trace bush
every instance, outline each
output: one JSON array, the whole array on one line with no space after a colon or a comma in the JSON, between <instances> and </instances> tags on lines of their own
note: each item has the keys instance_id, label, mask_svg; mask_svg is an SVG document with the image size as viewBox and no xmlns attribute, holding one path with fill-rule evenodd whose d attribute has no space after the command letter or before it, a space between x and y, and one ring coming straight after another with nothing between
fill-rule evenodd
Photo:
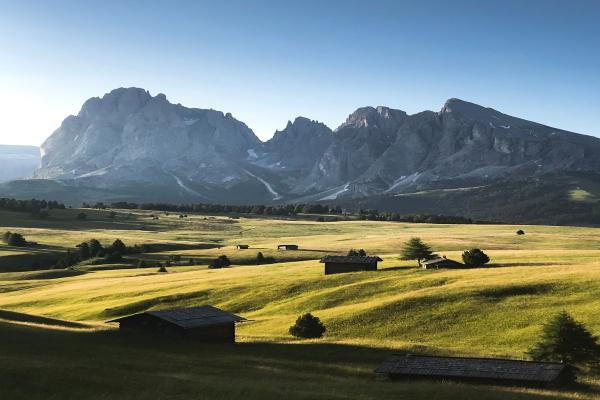
<instances>
[{"instance_id":1,"label":"bush","mask_svg":"<svg viewBox=\"0 0 600 400\"><path fill-rule=\"evenodd\" d=\"M158 271L160 273L164 273L168 272L167 268L165 267L167 266L161 265L160 264Z\"/></svg>"},{"instance_id":2,"label":"bush","mask_svg":"<svg viewBox=\"0 0 600 400\"><path fill-rule=\"evenodd\" d=\"M116 263L121 261L122 259L122 257L120 253L116 252L111 252L104 256L104 262L107 263Z\"/></svg>"},{"instance_id":3,"label":"bush","mask_svg":"<svg viewBox=\"0 0 600 400\"><path fill-rule=\"evenodd\" d=\"M3 236L3 240L7 245L11 246L20 247L24 247L28 245L28 244L25 238L21 234L17 233L6 232Z\"/></svg>"},{"instance_id":4,"label":"bush","mask_svg":"<svg viewBox=\"0 0 600 400\"><path fill-rule=\"evenodd\" d=\"M258 252L255 260L256 264L265 264L274 263L275 261L276 260L272 257L265 257L262 252Z\"/></svg>"},{"instance_id":5,"label":"bush","mask_svg":"<svg viewBox=\"0 0 600 400\"><path fill-rule=\"evenodd\" d=\"M211 269L217 269L226 267L231 265L230 261L226 255L222 255L212 261L209 265L210 270Z\"/></svg>"},{"instance_id":6,"label":"bush","mask_svg":"<svg viewBox=\"0 0 600 400\"><path fill-rule=\"evenodd\" d=\"M543 328L542 335L539 342L531 349L526 353L533 359L537 361L542 361L563 362L571 365L578 364L596 365L600 359L600 347L597 342L597 338L590 333L584 325L577 321L567 313L563 311L550 320Z\"/></svg>"},{"instance_id":7,"label":"bush","mask_svg":"<svg viewBox=\"0 0 600 400\"><path fill-rule=\"evenodd\" d=\"M526 233L522 230L519 230L515 233L518 235L523 235Z\"/></svg>"},{"instance_id":8,"label":"bush","mask_svg":"<svg viewBox=\"0 0 600 400\"><path fill-rule=\"evenodd\" d=\"M352 249L348 252L347 256L359 256L363 257L367 255L366 251L363 249L357 250L359 251Z\"/></svg>"},{"instance_id":9,"label":"bush","mask_svg":"<svg viewBox=\"0 0 600 400\"><path fill-rule=\"evenodd\" d=\"M318 317L316 317L309 313L299 316L295 324L289 328L289 332L292 336L300 338L321 338L326 331L325 327Z\"/></svg>"},{"instance_id":10,"label":"bush","mask_svg":"<svg viewBox=\"0 0 600 400\"><path fill-rule=\"evenodd\" d=\"M462 254L462 258L465 265L473 267L478 267L482 266L490 261L489 257L485 253L479 249L471 249L466 251Z\"/></svg>"}]
</instances>

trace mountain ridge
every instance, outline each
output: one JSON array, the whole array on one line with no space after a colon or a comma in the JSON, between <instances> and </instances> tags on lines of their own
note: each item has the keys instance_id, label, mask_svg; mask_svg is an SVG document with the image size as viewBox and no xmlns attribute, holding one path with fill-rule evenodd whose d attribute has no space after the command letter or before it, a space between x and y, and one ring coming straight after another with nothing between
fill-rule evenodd
<instances>
[{"instance_id":1,"label":"mountain ridge","mask_svg":"<svg viewBox=\"0 0 600 400\"><path fill-rule=\"evenodd\" d=\"M426 190L487 185L570 171L600 172L600 139L570 132L504 114L496 110L455 98L448 99L438 112L426 111L413 114L383 106L357 108L334 130L320 122L299 115L269 140L261 141L247 125L227 113L210 109L189 108L169 102L164 94L153 95L141 88L121 88L86 101L77 115L67 117L60 126L43 144L41 167L35 172L34 178L57 180L75 187L87 187L132 194L132 188L144 187L143 193L133 194L143 200L153 188L175 202L201 201L238 202L350 201Z\"/></svg>"}]
</instances>

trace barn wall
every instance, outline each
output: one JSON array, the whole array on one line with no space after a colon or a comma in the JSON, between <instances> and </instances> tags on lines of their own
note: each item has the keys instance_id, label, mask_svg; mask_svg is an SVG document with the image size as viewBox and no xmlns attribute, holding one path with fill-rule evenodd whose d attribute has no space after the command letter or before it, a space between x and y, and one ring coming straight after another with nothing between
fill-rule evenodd
<instances>
[{"instance_id":1,"label":"barn wall","mask_svg":"<svg viewBox=\"0 0 600 400\"><path fill-rule=\"evenodd\" d=\"M352 272L365 271L377 271L377 263L363 264L365 263L341 263L325 262L325 275L340 273Z\"/></svg>"},{"instance_id":2,"label":"barn wall","mask_svg":"<svg viewBox=\"0 0 600 400\"><path fill-rule=\"evenodd\" d=\"M200 327L186 330L185 337L190 339L203 341L235 343L235 325L233 322L224 324L205 327Z\"/></svg>"}]
</instances>

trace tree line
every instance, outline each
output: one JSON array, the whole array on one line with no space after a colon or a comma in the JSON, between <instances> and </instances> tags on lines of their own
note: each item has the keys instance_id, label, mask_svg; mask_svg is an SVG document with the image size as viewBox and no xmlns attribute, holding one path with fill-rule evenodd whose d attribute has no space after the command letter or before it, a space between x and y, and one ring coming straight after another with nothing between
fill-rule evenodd
<instances>
[{"instance_id":1,"label":"tree line","mask_svg":"<svg viewBox=\"0 0 600 400\"><path fill-rule=\"evenodd\" d=\"M0 198L0 210L4 210L18 212L26 212L43 217L47 216L47 211L54 209L66 209L65 205L59 202L51 200L51 201L34 199L26 200L20 200L12 198Z\"/></svg>"}]
</instances>

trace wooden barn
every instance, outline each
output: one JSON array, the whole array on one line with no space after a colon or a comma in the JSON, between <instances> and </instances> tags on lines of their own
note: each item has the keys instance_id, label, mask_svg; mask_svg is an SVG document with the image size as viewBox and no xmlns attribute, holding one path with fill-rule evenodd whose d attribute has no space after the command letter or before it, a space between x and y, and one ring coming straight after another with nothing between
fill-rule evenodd
<instances>
[{"instance_id":1,"label":"wooden barn","mask_svg":"<svg viewBox=\"0 0 600 400\"><path fill-rule=\"evenodd\" d=\"M448 268L461 268L466 267L462 263L449 259L445 257L439 257L424 261L421 264L424 269Z\"/></svg>"},{"instance_id":2,"label":"wooden barn","mask_svg":"<svg viewBox=\"0 0 600 400\"><path fill-rule=\"evenodd\" d=\"M555 387L569 382L571 376L565 364L559 363L487 358L448 357L430 356L398 355L392 357L376 369L377 373L387 374L391 379L423 379L452 380L466 382L494 384L502 384L514 386Z\"/></svg>"},{"instance_id":3,"label":"wooden barn","mask_svg":"<svg viewBox=\"0 0 600 400\"><path fill-rule=\"evenodd\" d=\"M282 244L277 246L278 250L298 250L299 248L299 246L294 244Z\"/></svg>"},{"instance_id":4,"label":"wooden barn","mask_svg":"<svg viewBox=\"0 0 600 400\"><path fill-rule=\"evenodd\" d=\"M202 341L219 342L235 342L235 324L247 320L242 317L208 305L189 308L182 308L153 311L148 311L112 320L107 322L118 322L120 330L138 331L164 335L178 336Z\"/></svg>"},{"instance_id":5,"label":"wooden barn","mask_svg":"<svg viewBox=\"0 0 600 400\"><path fill-rule=\"evenodd\" d=\"M324 270L326 275L340 273L363 271L376 271L378 262L382 261L382 259L376 256L325 256L319 261L325 264Z\"/></svg>"},{"instance_id":6,"label":"wooden barn","mask_svg":"<svg viewBox=\"0 0 600 400\"><path fill-rule=\"evenodd\" d=\"M244 244L240 244L236 245L236 247L238 250L246 249L249 249L249 245Z\"/></svg>"}]
</instances>

